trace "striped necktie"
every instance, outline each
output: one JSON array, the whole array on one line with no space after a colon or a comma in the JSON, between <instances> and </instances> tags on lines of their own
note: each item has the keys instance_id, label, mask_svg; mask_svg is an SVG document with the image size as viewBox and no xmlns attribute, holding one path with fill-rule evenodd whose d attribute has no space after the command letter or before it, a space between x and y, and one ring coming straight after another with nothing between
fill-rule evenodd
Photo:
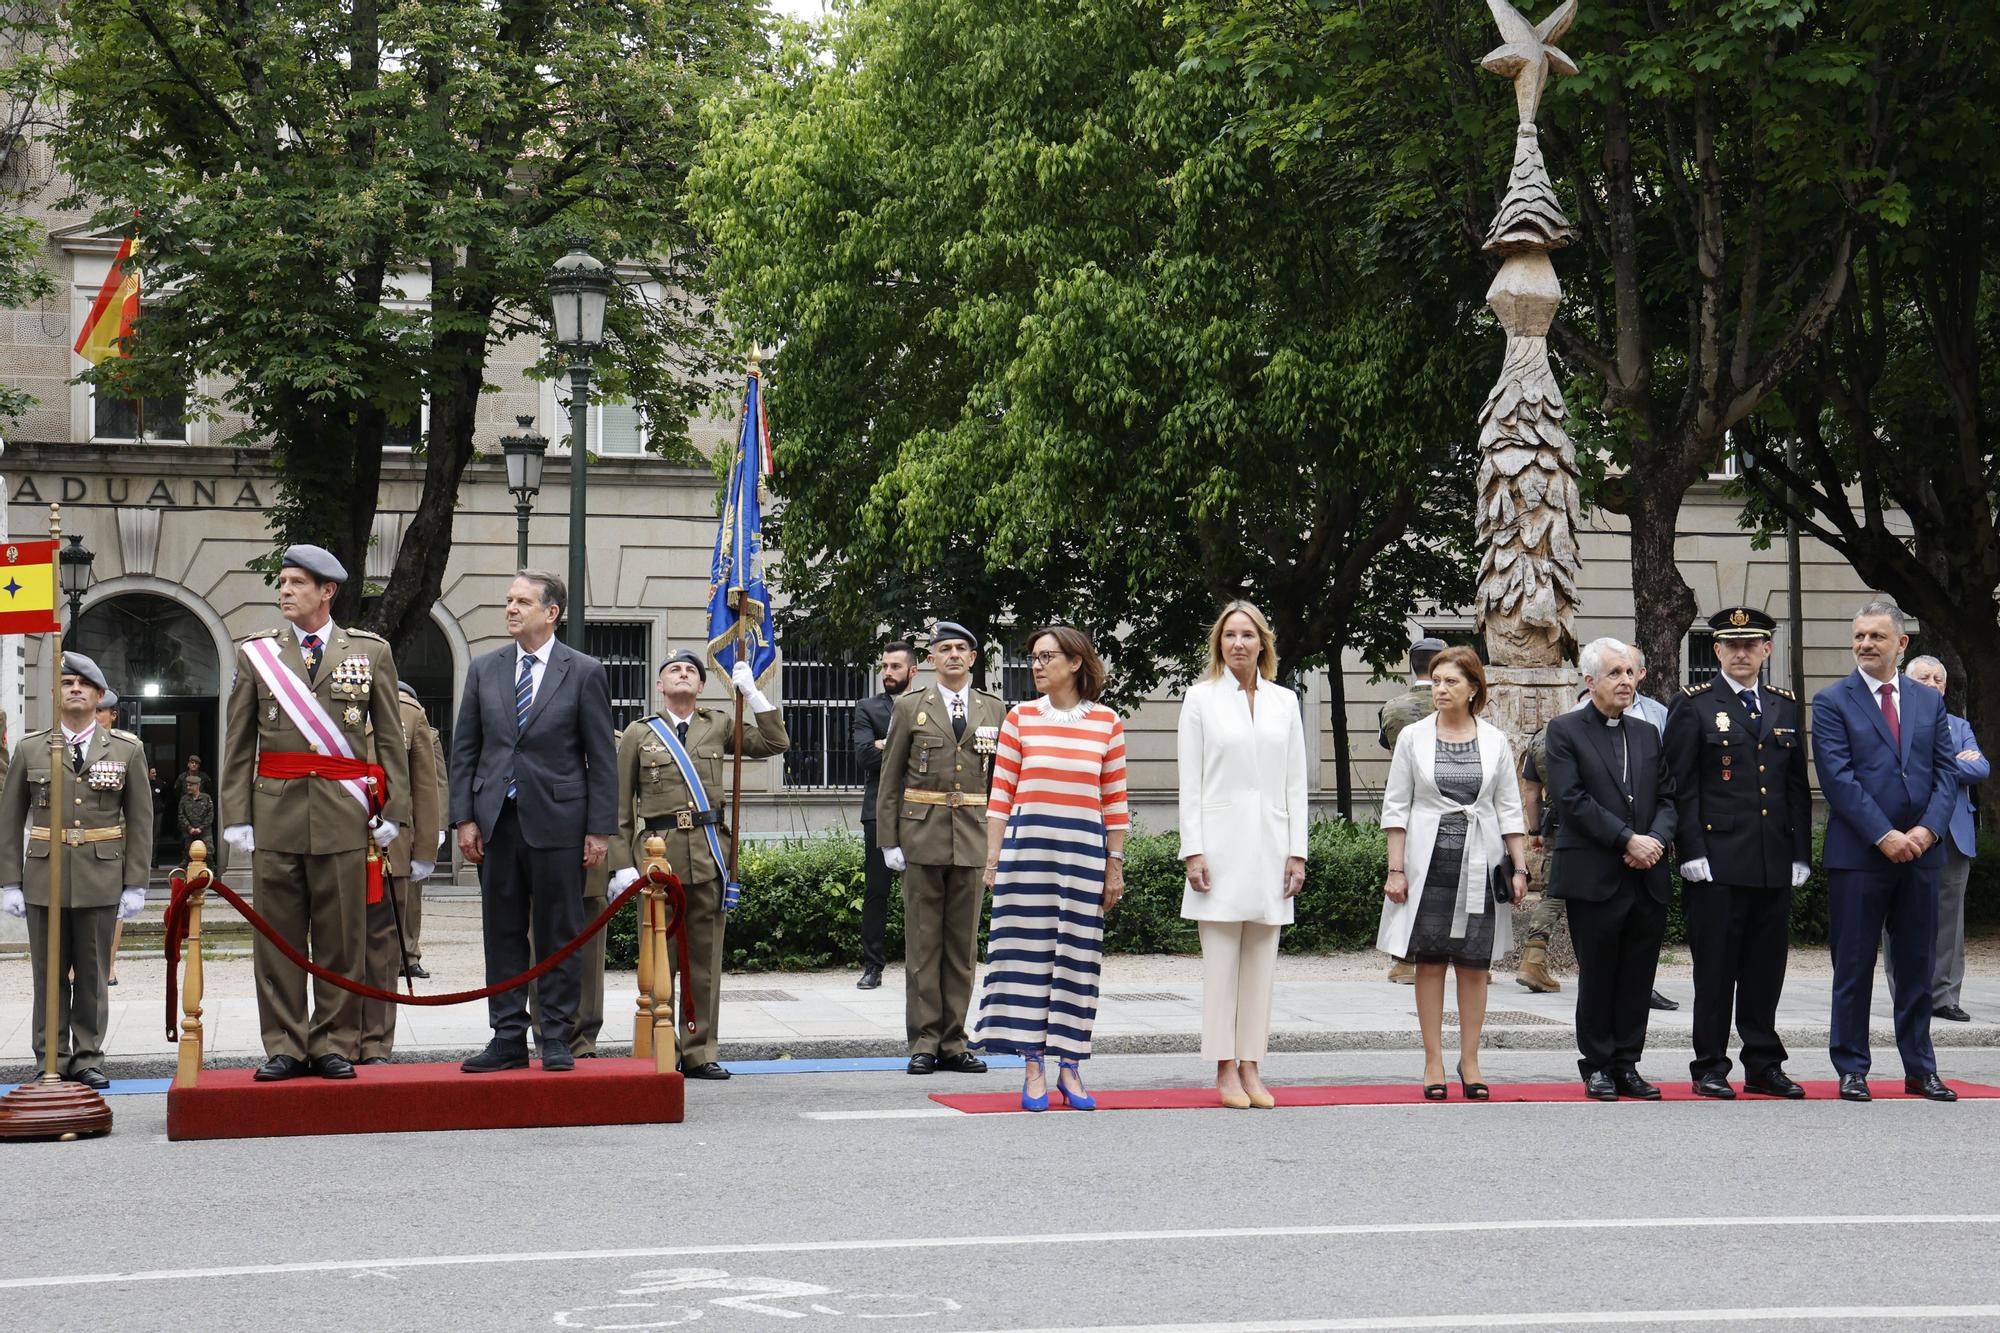
<instances>
[{"instance_id":1,"label":"striped necktie","mask_svg":"<svg viewBox=\"0 0 2000 1333\"><path fill-rule=\"evenodd\" d=\"M517 681L515 705L517 721L517 734L524 726L532 702L534 657L530 655L524 655L521 660L520 674ZM507 799L514 799L518 792L517 783L510 777L507 792Z\"/></svg>"}]
</instances>

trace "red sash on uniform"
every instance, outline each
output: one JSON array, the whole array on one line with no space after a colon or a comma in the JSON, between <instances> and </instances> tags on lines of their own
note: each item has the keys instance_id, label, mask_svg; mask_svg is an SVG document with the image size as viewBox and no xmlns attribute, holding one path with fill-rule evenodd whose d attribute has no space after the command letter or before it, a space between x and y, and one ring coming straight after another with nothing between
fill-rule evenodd
<instances>
[{"instance_id":1,"label":"red sash on uniform","mask_svg":"<svg viewBox=\"0 0 2000 1333\"><path fill-rule=\"evenodd\" d=\"M264 752L259 753L258 776L284 780L306 777L319 777L337 781L362 783L368 793L370 819L377 817L386 805L386 772L381 766L358 759L312 752ZM366 901L371 905L381 902L383 890L383 862L371 837L369 841Z\"/></svg>"}]
</instances>

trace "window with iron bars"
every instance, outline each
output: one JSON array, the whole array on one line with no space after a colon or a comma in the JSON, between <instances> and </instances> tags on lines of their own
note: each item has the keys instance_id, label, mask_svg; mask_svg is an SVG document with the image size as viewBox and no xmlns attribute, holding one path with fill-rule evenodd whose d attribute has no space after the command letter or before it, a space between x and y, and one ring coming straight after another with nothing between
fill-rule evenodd
<instances>
[{"instance_id":1,"label":"window with iron bars","mask_svg":"<svg viewBox=\"0 0 2000 1333\"><path fill-rule=\"evenodd\" d=\"M781 663L785 721L791 743L784 757L785 786L794 789L860 788L863 780L853 746L854 707L858 700L877 691L879 685L869 667L787 659Z\"/></svg>"},{"instance_id":2,"label":"window with iron bars","mask_svg":"<svg viewBox=\"0 0 2000 1333\"><path fill-rule=\"evenodd\" d=\"M1685 686L1693 688L1718 679L1721 673L1719 664L1714 653L1714 631L1705 626L1690 629L1687 640ZM1769 686L1771 658L1767 658L1760 671L1759 682L1761 686Z\"/></svg>"},{"instance_id":3,"label":"window with iron bars","mask_svg":"<svg viewBox=\"0 0 2000 1333\"><path fill-rule=\"evenodd\" d=\"M652 713L651 697L654 672L650 649L651 621L587 621L585 629L585 652L602 663L606 671L615 726L621 731L632 722Z\"/></svg>"}]
</instances>

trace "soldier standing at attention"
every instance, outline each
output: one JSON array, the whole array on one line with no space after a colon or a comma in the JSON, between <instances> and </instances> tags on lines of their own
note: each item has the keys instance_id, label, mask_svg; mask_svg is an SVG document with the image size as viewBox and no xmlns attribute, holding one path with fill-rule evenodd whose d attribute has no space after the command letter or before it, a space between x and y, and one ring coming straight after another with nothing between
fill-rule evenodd
<instances>
[{"instance_id":1,"label":"soldier standing at attention","mask_svg":"<svg viewBox=\"0 0 2000 1333\"><path fill-rule=\"evenodd\" d=\"M610 850L618 865L608 888L613 896L635 881L645 862L643 844L649 834L659 832L666 841L668 863L682 880L686 901L690 975L677 981L692 988L698 1026L681 1051L682 1073L692 1079L727 1079L731 1074L717 1059L719 994L723 960L726 854L721 841L731 834L723 819L723 759L734 752L734 720L731 712L701 707L696 703L707 674L699 656L682 650L669 657L657 675L663 710L626 727L618 746L618 833ZM789 743L781 711L758 690L747 662L737 662L730 681L754 715L754 727L746 726L742 752L747 759L782 755ZM679 968L679 953L672 951L673 967Z\"/></svg>"},{"instance_id":2,"label":"soldier standing at attention","mask_svg":"<svg viewBox=\"0 0 2000 1333\"><path fill-rule=\"evenodd\" d=\"M1378 740L1384 750L1393 754L1398 738L1405 727L1434 713L1434 705L1429 679L1432 660L1448 646L1441 639L1427 636L1413 643L1409 652L1412 681L1409 689L1385 702L1378 713ZM1397 958L1390 969L1387 980L1399 984L1414 984L1415 965Z\"/></svg>"},{"instance_id":3,"label":"soldier standing at attention","mask_svg":"<svg viewBox=\"0 0 2000 1333\"><path fill-rule=\"evenodd\" d=\"M404 969L411 928L412 902L420 898L422 881L431 875L443 821L435 773L436 751L427 718L410 685L398 682L401 740L407 752L411 818L384 854L384 892L380 901L367 905L366 981L378 989L394 991ZM390 1064L393 1054L399 1006L384 1001L364 1000L358 1064ZM370 745L373 750L375 739L371 728Z\"/></svg>"},{"instance_id":4,"label":"soldier standing at attention","mask_svg":"<svg viewBox=\"0 0 2000 1333\"><path fill-rule=\"evenodd\" d=\"M940 620L933 635L930 659L936 679L924 689L907 693L895 703L883 756L875 823L886 866L902 874L905 942L906 1029L910 1052L906 1073L986 1072L986 1063L966 1049L965 1019L971 1002L985 880L987 776L1007 709L997 696L971 687L970 671L979 654L975 636L961 625Z\"/></svg>"},{"instance_id":5,"label":"soldier standing at attention","mask_svg":"<svg viewBox=\"0 0 2000 1333\"><path fill-rule=\"evenodd\" d=\"M1676 845L1694 980L1692 1087L1699 1096L1732 1100L1728 1049L1732 1011L1741 1040L1746 1092L1797 1099L1806 1094L1781 1068L1788 1053L1777 1031L1776 1012L1787 966L1792 895L1810 877L1812 812L1801 710L1793 694L1759 680L1772 649L1773 617L1753 607L1724 608L1709 620L1721 676L1687 690L1673 704L1666 724L1666 758L1675 778L1679 819Z\"/></svg>"},{"instance_id":6,"label":"soldier standing at attention","mask_svg":"<svg viewBox=\"0 0 2000 1333\"><path fill-rule=\"evenodd\" d=\"M98 725L93 715L106 684L102 673L90 658L66 651L62 660L60 725L71 772L63 777L64 810L52 810L49 730L27 733L0 787L0 902L9 915L27 918L34 987L32 1042L38 1066L44 1059L50 854L52 836L65 845L57 1021L57 1070L64 1078L102 1092L110 1083L100 1068L108 1019L108 989L115 924L141 911L152 849L153 807L144 752L137 736Z\"/></svg>"},{"instance_id":7,"label":"soldier standing at attention","mask_svg":"<svg viewBox=\"0 0 2000 1333\"><path fill-rule=\"evenodd\" d=\"M255 908L280 936L315 963L359 981L366 973L371 851L391 845L410 816L408 749L402 735L395 663L388 642L375 634L334 625L330 607L348 573L332 553L312 545L293 545L284 554L277 584L278 607L288 626L252 636L239 645L228 709L228 736L219 805L239 822L223 827L222 839L252 862ZM353 1078L362 1022L361 997L315 979L308 1016L305 974L259 933L252 957L265 1061L254 1074L258 1081L285 1080L311 1072L328 1079ZM367 760L370 724L378 736L377 763Z\"/></svg>"}]
</instances>

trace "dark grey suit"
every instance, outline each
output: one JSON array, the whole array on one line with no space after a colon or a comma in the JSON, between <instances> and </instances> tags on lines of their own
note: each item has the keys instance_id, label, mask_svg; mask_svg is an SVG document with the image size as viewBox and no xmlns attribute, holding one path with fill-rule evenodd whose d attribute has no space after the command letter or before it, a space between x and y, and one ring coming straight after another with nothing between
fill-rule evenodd
<instances>
[{"instance_id":1,"label":"dark grey suit","mask_svg":"<svg viewBox=\"0 0 2000 1333\"><path fill-rule=\"evenodd\" d=\"M883 969L886 962L885 940L891 874L883 860L877 836L876 812L879 777L884 753L874 743L887 738L892 712L897 696L884 693L857 700L852 735L856 756L864 778L861 817L864 835L864 893L861 930L863 968Z\"/></svg>"},{"instance_id":2,"label":"dark grey suit","mask_svg":"<svg viewBox=\"0 0 2000 1333\"><path fill-rule=\"evenodd\" d=\"M583 844L587 833L611 838L617 828L614 730L605 671L599 662L556 641L524 721L517 722L516 687L519 653L512 643L472 662L452 743L450 823L475 822L486 845L480 872L487 984L507 980L567 943L583 928ZM575 954L538 982L542 1043L569 1042L576 1032L581 964ZM489 998L489 1016L497 1041L524 1045L529 1023L526 992L518 988Z\"/></svg>"}]
</instances>

